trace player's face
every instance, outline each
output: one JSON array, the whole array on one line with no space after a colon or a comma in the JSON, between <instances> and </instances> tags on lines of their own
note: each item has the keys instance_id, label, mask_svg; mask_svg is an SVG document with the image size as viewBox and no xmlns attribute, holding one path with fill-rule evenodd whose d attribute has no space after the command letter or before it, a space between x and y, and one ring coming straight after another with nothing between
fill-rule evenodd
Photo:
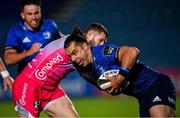
<instances>
[{"instance_id":1,"label":"player's face","mask_svg":"<svg viewBox=\"0 0 180 118\"><path fill-rule=\"evenodd\" d=\"M93 30L89 31L86 33L86 38L88 43L92 46L103 45L107 40L106 34L104 32L100 32L100 33L96 31L91 31Z\"/></svg>"},{"instance_id":2,"label":"player's face","mask_svg":"<svg viewBox=\"0 0 180 118\"><path fill-rule=\"evenodd\" d=\"M40 23L41 17L41 10L40 6L36 5L25 5L23 11L21 12L21 16L24 21L24 22L28 29L33 30L38 28Z\"/></svg>"},{"instance_id":3,"label":"player's face","mask_svg":"<svg viewBox=\"0 0 180 118\"><path fill-rule=\"evenodd\" d=\"M88 54L88 50L90 49L88 45L84 43L85 44L80 45L79 43L79 45L74 42L72 42L69 47L65 49L66 53L71 59L71 61L72 61L80 66L85 67L91 62L90 57Z\"/></svg>"}]
</instances>

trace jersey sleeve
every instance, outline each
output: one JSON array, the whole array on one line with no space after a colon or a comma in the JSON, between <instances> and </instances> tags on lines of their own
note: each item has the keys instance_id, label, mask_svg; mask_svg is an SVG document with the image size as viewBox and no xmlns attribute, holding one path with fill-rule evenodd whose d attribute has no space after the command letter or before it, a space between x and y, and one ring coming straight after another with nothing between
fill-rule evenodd
<instances>
[{"instance_id":1,"label":"jersey sleeve","mask_svg":"<svg viewBox=\"0 0 180 118\"><path fill-rule=\"evenodd\" d=\"M14 27L15 28L11 28L7 35L7 39L5 43L5 49L9 49L12 48L17 50L18 49L19 49L20 44L21 46L20 41L18 37L19 34L16 28Z\"/></svg>"},{"instance_id":2,"label":"jersey sleeve","mask_svg":"<svg viewBox=\"0 0 180 118\"><path fill-rule=\"evenodd\" d=\"M117 45L109 44L105 44L107 45L99 46L96 47L92 50L94 50L93 53L95 59L99 62L106 64L116 64L118 61L118 57L117 57L118 55L119 47L115 46Z\"/></svg>"}]
</instances>

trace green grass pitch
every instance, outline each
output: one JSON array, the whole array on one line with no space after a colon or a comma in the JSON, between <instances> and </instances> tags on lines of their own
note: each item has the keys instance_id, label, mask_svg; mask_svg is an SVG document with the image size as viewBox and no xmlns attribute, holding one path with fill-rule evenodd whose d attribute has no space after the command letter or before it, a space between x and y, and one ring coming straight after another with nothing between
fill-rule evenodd
<instances>
[{"instance_id":1,"label":"green grass pitch","mask_svg":"<svg viewBox=\"0 0 180 118\"><path fill-rule=\"evenodd\" d=\"M105 97L107 98L99 97L81 98L72 98L72 100L74 104L76 109L81 117L139 117L138 106L137 100L132 97L128 97L124 96L126 97ZM0 102L0 117L16 117L16 112L15 114L12 102ZM177 107L176 113L177 117L180 117L180 97L177 97L176 107ZM45 117L48 116L44 113L41 113L41 117Z\"/></svg>"}]
</instances>

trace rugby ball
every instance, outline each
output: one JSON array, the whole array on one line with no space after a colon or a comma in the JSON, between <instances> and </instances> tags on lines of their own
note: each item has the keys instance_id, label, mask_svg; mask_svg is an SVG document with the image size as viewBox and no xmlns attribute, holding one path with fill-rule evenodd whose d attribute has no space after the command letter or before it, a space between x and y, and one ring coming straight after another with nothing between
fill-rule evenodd
<instances>
[{"instance_id":1,"label":"rugby ball","mask_svg":"<svg viewBox=\"0 0 180 118\"><path fill-rule=\"evenodd\" d=\"M112 77L118 75L119 71L120 70L110 70L106 71L102 74L100 76L98 80L98 83L97 83L99 87L103 90L105 90L106 87L111 83L110 80L109 80L106 78L107 76ZM119 89L119 93L121 93L126 87L127 89L128 84L129 86L129 81L125 80L126 81L123 81Z\"/></svg>"}]
</instances>

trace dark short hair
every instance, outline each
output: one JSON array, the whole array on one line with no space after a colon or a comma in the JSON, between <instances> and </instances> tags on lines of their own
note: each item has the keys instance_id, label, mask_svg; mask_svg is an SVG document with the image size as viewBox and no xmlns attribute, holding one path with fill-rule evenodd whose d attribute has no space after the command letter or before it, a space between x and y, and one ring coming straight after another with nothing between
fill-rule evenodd
<instances>
[{"instance_id":1,"label":"dark short hair","mask_svg":"<svg viewBox=\"0 0 180 118\"><path fill-rule=\"evenodd\" d=\"M36 5L41 6L41 0L21 0L20 9L22 12L23 10L25 5Z\"/></svg>"},{"instance_id":2,"label":"dark short hair","mask_svg":"<svg viewBox=\"0 0 180 118\"><path fill-rule=\"evenodd\" d=\"M84 34L80 28L81 27L76 26L73 31L67 38L64 43L64 48L68 48L71 44L73 42L77 43L78 44L87 43L86 39L85 38Z\"/></svg>"},{"instance_id":3,"label":"dark short hair","mask_svg":"<svg viewBox=\"0 0 180 118\"><path fill-rule=\"evenodd\" d=\"M105 25L104 27L101 23L93 23L89 25L86 29L86 33L90 30L94 30L100 32L104 32L107 38L108 36L108 32L106 28L105 29Z\"/></svg>"}]
</instances>

